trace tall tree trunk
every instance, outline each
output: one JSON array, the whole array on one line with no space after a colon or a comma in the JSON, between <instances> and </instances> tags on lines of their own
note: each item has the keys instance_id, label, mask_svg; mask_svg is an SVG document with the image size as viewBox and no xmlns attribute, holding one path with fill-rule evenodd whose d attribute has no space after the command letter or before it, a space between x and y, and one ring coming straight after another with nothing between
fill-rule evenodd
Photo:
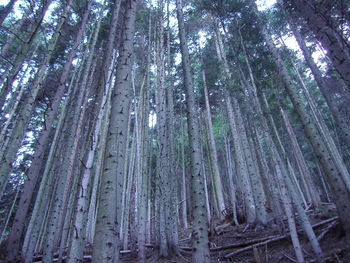
<instances>
[{"instance_id":1,"label":"tall tree trunk","mask_svg":"<svg viewBox=\"0 0 350 263\"><path fill-rule=\"evenodd\" d=\"M201 72L203 84L204 93L206 109L206 117L208 125L209 147L211 160L213 171L214 187L214 191L218 205L219 211L218 217L222 219L223 217L223 213L225 209L225 204L224 200L223 189L219 167L218 160L217 151L216 147L211 114L208 93L208 91L205 72L203 66L202 62L202 68Z\"/></svg>"},{"instance_id":2,"label":"tall tree trunk","mask_svg":"<svg viewBox=\"0 0 350 263\"><path fill-rule=\"evenodd\" d=\"M323 253L321 249L318 241L313 230L310 222L302 205L302 199L297 191L296 181L293 182L293 174L294 172L292 167L287 156L284 148L281 142L281 140L274 123L273 117L269 114L269 125L270 131L273 136L274 141L270 144L274 153L273 156L274 163L280 167L283 177L284 181L293 200L297 211L299 216L301 225L309 240L317 258L318 262L324 262ZM265 109L269 112L269 106L266 99L264 95L263 96Z\"/></svg>"},{"instance_id":3,"label":"tall tree trunk","mask_svg":"<svg viewBox=\"0 0 350 263\"><path fill-rule=\"evenodd\" d=\"M133 50L134 29L136 12L136 0L128 0L125 6L125 19L116 73L116 80L112 96L111 105L111 113L107 137L105 153L104 168L101 179L101 190L99 199L99 203L93 248L93 255L92 262L96 263L101 262L118 262L119 255L116 253L117 245L117 234L118 230L117 213L120 201L119 197L123 183L121 182L124 172L124 159L126 152L126 148L127 120L129 115L130 101L129 94L131 91L131 74Z\"/></svg>"},{"instance_id":4,"label":"tall tree trunk","mask_svg":"<svg viewBox=\"0 0 350 263\"><path fill-rule=\"evenodd\" d=\"M301 245L298 237L293 210L292 201L290 197L287 192L283 177L281 173L280 167L277 164L275 168L276 177L278 178L279 182L282 200L285 210L285 212L287 216L290 233L294 249L297 259L298 263L303 263L305 262L303 254Z\"/></svg>"},{"instance_id":5,"label":"tall tree trunk","mask_svg":"<svg viewBox=\"0 0 350 263\"><path fill-rule=\"evenodd\" d=\"M157 150L158 154L157 178L157 186L156 197L159 205L158 209L159 223L158 227L159 235L160 257L167 257L171 254L170 247L170 243L168 230L170 229L166 226L169 224L168 219L169 210L168 206L169 202L170 193L169 177L171 176L169 168L170 164L168 159L169 155L169 146L167 108L165 80L165 57L164 42L163 35L164 37L163 14L163 1L159 1L159 5L158 18L156 22L157 24L156 62L157 70L157 88L156 92L157 134L158 145Z\"/></svg>"},{"instance_id":6,"label":"tall tree trunk","mask_svg":"<svg viewBox=\"0 0 350 263\"><path fill-rule=\"evenodd\" d=\"M181 135L180 139L181 147L181 194L181 215L182 221L184 225L184 228L188 229L188 221L187 208L188 200L186 188L186 176L185 155L185 149L184 151L185 145L184 147L185 141L185 133L184 122L182 118L181 119Z\"/></svg>"},{"instance_id":7,"label":"tall tree trunk","mask_svg":"<svg viewBox=\"0 0 350 263\"><path fill-rule=\"evenodd\" d=\"M282 116L285 122L286 128L292 143L293 149L294 154L302 177L304 182L305 182L305 190L307 194L307 195L310 199L313 206L318 207L322 204L321 203L320 197L313 181L312 182L311 174L308 168L305 160L298 143L297 140L296 136L293 130L288 117L285 111L281 108L281 110Z\"/></svg>"},{"instance_id":8,"label":"tall tree trunk","mask_svg":"<svg viewBox=\"0 0 350 263\"><path fill-rule=\"evenodd\" d=\"M192 244L194 250L192 256L192 262L197 263L209 263L210 261L208 239L208 231L207 227L208 225L205 207L204 181L203 176L201 154L201 146L199 130L198 116L196 109L195 97L190 65L190 60L186 37L182 7L182 3L181 0L176 0L176 6L180 41L180 45L182 57L182 65L184 73L184 83L186 95L188 127L188 132L190 140L191 164L192 171L191 178L192 206L193 227Z\"/></svg>"},{"instance_id":9,"label":"tall tree trunk","mask_svg":"<svg viewBox=\"0 0 350 263\"><path fill-rule=\"evenodd\" d=\"M169 166L169 171L170 175L169 179L170 191L170 195L168 207L169 211L168 217L170 217L170 221L168 225L168 232L170 243L172 249L177 250L178 242L178 217L179 219L178 210L178 199L177 195L178 191L178 182L176 174L175 144L175 122L174 103L173 80L171 70L171 50L170 46L171 42L170 9L170 0L167 0L167 28L166 32L167 36L166 57L166 82L167 90L166 88L167 104L168 137L169 145L169 154L168 158Z\"/></svg>"},{"instance_id":10,"label":"tall tree trunk","mask_svg":"<svg viewBox=\"0 0 350 263\"><path fill-rule=\"evenodd\" d=\"M54 187L52 185L55 181L57 176L49 176L56 173L53 172L53 167L60 162L62 149L66 145L60 141L63 137L63 134L66 132L67 126L70 128L71 123L65 123L65 118L69 113L71 109L73 89L75 88L75 81L80 78L79 76L82 71L77 69L82 67L80 66L75 68L67 93L67 98L64 102L58 122L45 165L38 193L37 194L34 206L29 224L27 228L22 250L22 254L26 263L31 262L34 254L34 250L38 239L39 230L43 220L45 219L41 216L48 207L50 198L44 198L44 196L48 196Z\"/></svg>"}]
</instances>

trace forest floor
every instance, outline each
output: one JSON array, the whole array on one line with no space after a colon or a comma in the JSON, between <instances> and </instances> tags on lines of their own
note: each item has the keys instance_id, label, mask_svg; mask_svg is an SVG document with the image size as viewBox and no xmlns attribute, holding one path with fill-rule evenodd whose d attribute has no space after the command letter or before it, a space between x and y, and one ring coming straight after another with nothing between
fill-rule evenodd
<instances>
[{"instance_id":1,"label":"forest floor","mask_svg":"<svg viewBox=\"0 0 350 263\"><path fill-rule=\"evenodd\" d=\"M278 229L276 225L272 223L263 228L250 227L245 224L239 226L225 225L225 227L220 227L220 233L210 235L211 262L252 263L290 263L297 262L291 240L289 234ZM321 245L327 263L350 263L350 247L346 245L345 238L339 225L339 219L336 215L335 206L326 203L321 209L315 210L309 210L308 214L315 233ZM191 246L189 237L191 230L180 230L180 256L170 259L159 259L157 256L157 250L151 245L147 246L147 252L148 262L161 263L182 263L191 262ZM314 255L311 246L298 223L298 232L306 263L318 263ZM134 263L138 262L136 252L132 250L130 253L121 254L120 258L121 262L128 263ZM84 258L84 262L91 262L91 247ZM283 219L285 229L288 229L287 220ZM37 255L38 259L33 262L40 262L40 256Z\"/></svg>"},{"instance_id":2,"label":"forest floor","mask_svg":"<svg viewBox=\"0 0 350 263\"><path fill-rule=\"evenodd\" d=\"M220 234L212 235L210 238L212 262L251 263L255 262L260 263L290 263L297 262L291 240L288 234L284 234L278 229L276 225L271 224L264 228L252 228L243 224L239 227L228 226L224 228ZM319 240L327 263L350 263L350 249L345 242L345 238L339 225L339 221L334 206L330 205L324 205L321 209L308 211L315 233ZM151 260L148 262L171 263L180 263L191 262L190 240L188 237L191 230L186 230L181 232L181 239L180 247L184 257L176 259L163 259ZM311 263L318 263L315 257L311 246L303 232L298 224L298 230L300 241L302 245L305 261ZM128 262L132 263L136 262L132 254L122 256L123 262ZM150 256L156 252L149 248L148 253ZM286 218L284 224L287 230L288 227Z\"/></svg>"}]
</instances>

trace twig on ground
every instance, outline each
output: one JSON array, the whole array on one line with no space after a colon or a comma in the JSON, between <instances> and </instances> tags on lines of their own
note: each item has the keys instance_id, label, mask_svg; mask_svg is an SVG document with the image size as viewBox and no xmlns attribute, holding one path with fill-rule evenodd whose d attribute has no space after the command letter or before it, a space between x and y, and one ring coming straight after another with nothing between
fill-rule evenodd
<instances>
[{"instance_id":1,"label":"twig on ground","mask_svg":"<svg viewBox=\"0 0 350 263\"><path fill-rule=\"evenodd\" d=\"M283 254L284 256L291 261L297 263L297 261L295 259L288 255L284 253Z\"/></svg>"},{"instance_id":2,"label":"twig on ground","mask_svg":"<svg viewBox=\"0 0 350 263\"><path fill-rule=\"evenodd\" d=\"M321 241L325 236L332 228L338 224L338 222L336 221L334 222L333 222L322 231L318 237L317 236L318 241Z\"/></svg>"}]
</instances>

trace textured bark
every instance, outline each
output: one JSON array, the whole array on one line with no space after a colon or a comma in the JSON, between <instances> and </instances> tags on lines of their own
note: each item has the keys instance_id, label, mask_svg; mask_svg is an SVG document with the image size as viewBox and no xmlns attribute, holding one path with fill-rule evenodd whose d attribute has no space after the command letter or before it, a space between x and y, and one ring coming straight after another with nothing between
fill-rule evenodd
<instances>
[{"instance_id":1,"label":"textured bark","mask_svg":"<svg viewBox=\"0 0 350 263\"><path fill-rule=\"evenodd\" d=\"M241 136L243 149L251 182L252 188L256 209L256 214L258 223L265 225L267 224L267 213L265 207L266 202L267 202L265 193L262 182L261 171L259 171L259 167L254 162L254 153L251 147L248 142L249 141L246 130L253 124L252 121L254 118L253 114L249 112L247 114L246 121L243 121L242 114L238 103L234 103L236 104L235 111L237 115L238 119L239 129L239 133ZM256 90L250 86L242 69L239 61L235 54L235 50L234 49L232 57L238 71L241 85L244 89L248 91L249 97L244 101L248 105L250 97L256 96ZM221 36L218 30L216 34L218 37L218 42L221 47L222 53L224 53L223 45ZM226 33L225 27L223 27L224 32Z\"/></svg>"},{"instance_id":2,"label":"textured bark","mask_svg":"<svg viewBox=\"0 0 350 263\"><path fill-rule=\"evenodd\" d=\"M350 175L345 163L340 152L337 147L329 129L325 122L323 117L321 113L318 108L317 104L314 98L311 94L309 90L306 86L297 68L293 64L295 71L300 82L306 98L311 110L311 114L315 121L317 127L324 141L326 146L331 154L332 160L335 164L339 170L340 174L343 179L346 186L350 193ZM342 155L347 156L346 153Z\"/></svg>"},{"instance_id":3,"label":"textured bark","mask_svg":"<svg viewBox=\"0 0 350 263\"><path fill-rule=\"evenodd\" d=\"M156 196L158 204L159 227L158 225L159 237L160 257L167 257L170 253L170 246L168 238L168 230L167 225L169 209L168 210L169 196L169 177L171 176L169 168L170 163L168 162L169 150L169 144L167 114L167 109L165 79L165 62L164 41L163 36L164 34L163 4L161 0L159 3L159 10L157 22L157 32L156 55L157 77L156 103L157 113L157 136L158 146L157 153L158 151L157 181Z\"/></svg>"},{"instance_id":4,"label":"textured bark","mask_svg":"<svg viewBox=\"0 0 350 263\"><path fill-rule=\"evenodd\" d=\"M126 160L130 159L130 162L125 162L125 165L130 167L128 169L125 167L124 185L123 194L124 203L121 210L123 214L122 219L123 217L123 222L120 223L123 224L123 227L119 230L123 232L119 234L121 243L122 242L123 246L122 246L124 250L128 249L129 244L130 228L131 230L130 223L130 219L133 207L130 203L132 197L131 195L135 188L135 176L136 142L136 135L137 125L135 125L132 136L132 140L130 152L130 158L125 157L125 161ZM131 116L129 116L128 125L128 129L130 129ZM131 131L128 131L130 137Z\"/></svg>"},{"instance_id":5,"label":"textured bark","mask_svg":"<svg viewBox=\"0 0 350 263\"><path fill-rule=\"evenodd\" d=\"M142 137L141 158L142 161L140 165L141 173L139 193L138 208L138 231L137 235L138 253L138 259L141 263L146 261L145 247L146 239L146 231L147 209L147 201L148 183L147 185L148 177L148 158L149 154L148 150L149 128L148 126L149 122L149 94L148 90L150 86L149 77L150 56L148 56L147 67L146 87L141 97L142 98L141 102L142 114L144 116L141 120ZM150 39L149 42L149 47L148 45L150 51Z\"/></svg>"},{"instance_id":6,"label":"textured bark","mask_svg":"<svg viewBox=\"0 0 350 263\"><path fill-rule=\"evenodd\" d=\"M267 225L267 213L265 208L266 200L266 196L263 187L260 174L259 175L258 167L255 165L252 152L249 144L247 134L241 112L238 102L233 98L233 103L236 115L236 118L238 126L238 133L240 136L241 141L244 155L247 167L248 173L248 177L251 185L254 202L256 210L256 218L258 223L263 225Z\"/></svg>"},{"instance_id":7,"label":"textured bark","mask_svg":"<svg viewBox=\"0 0 350 263\"><path fill-rule=\"evenodd\" d=\"M136 10L136 0L129 0L126 4L125 22L121 41L120 52L118 59L118 65L116 69L116 80L111 101L111 113L107 137L105 153L104 168L101 179L101 186L99 202L93 247L93 255L92 262L118 262L118 253L114 252L117 248L118 232L117 211L121 201L118 197L122 191L122 180L124 172L124 160L126 152L126 147L127 121L129 114L130 103L129 92L131 92L131 74L133 50L134 29Z\"/></svg>"},{"instance_id":8,"label":"textured bark","mask_svg":"<svg viewBox=\"0 0 350 263\"><path fill-rule=\"evenodd\" d=\"M88 228L92 229L87 234L88 241L92 243L94 235L94 229L96 221L96 213L97 193L99 182L99 178L102 173L102 164L104 157L104 152L109 121L108 120L104 122L107 127L103 127L102 137L102 141L98 149L99 154L96 163L96 167L95 172L98 176L95 177L91 196L91 200L89 208L88 223ZM110 66L112 62L111 58L115 59L115 54L114 50L115 44L116 32L120 10L121 0L114 0L113 4L112 15L112 22L108 37L108 42L107 49L104 55L103 73L103 77L100 78L99 86L101 90L105 88L112 80L113 74L108 75L107 73ZM110 100L108 103L108 109L110 112Z\"/></svg>"},{"instance_id":9,"label":"textured bark","mask_svg":"<svg viewBox=\"0 0 350 263\"><path fill-rule=\"evenodd\" d=\"M168 130L169 152L168 160L169 164L169 170L170 176L169 180L170 196L168 206L168 215L169 219L168 230L168 240L170 240L170 245L173 249L177 250L178 242L178 199L177 195L178 191L178 182L176 172L176 162L175 139L175 124L174 93L173 80L171 70L171 50L170 46L171 42L170 9L169 11L170 4L170 0L167 0L167 29L166 31L167 35L166 58L166 84L167 114Z\"/></svg>"},{"instance_id":10,"label":"textured bark","mask_svg":"<svg viewBox=\"0 0 350 263\"><path fill-rule=\"evenodd\" d=\"M76 163L79 158L80 151L84 151L84 147L78 148L79 140L84 137L83 130L88 121L89 116L86 112L89 92L84 93L84 103L79 105L77 109L81 109L81 112L75 111L72 123L73 137L71 133L66 134L72 136L73 140L68 141L66 149L65 157L63 161L63 171L61 171L61 175L58 180L58 184L54 199L53 208L48 218L49 224L46 235L45 245L43 255L43 259L48 261L52 260L53 254L57 245L58 247L61 239L64 238L65 230L64 228L65 218L69 216L73 207L71 204L76 189L77 182L76 170L74 170ZM78 116L78 120L74 119Z\"/></svg>"},{"instance_id":11,"label":"textured bark","mask_svg":"<svg viewBox=\"0 0 350 263\"><path fill-rule=\"evenodd\" d=\"M195 108L196 104L192 78L191 73L189 53L187 44L181 0L177 0L176 3L177 16L179 29L180 45L182 57L182 65L184 73L184 82L186 97L187 110L188 132L190 140L191 164L192 171L191 178L192 205L193 227L192 242L194 250L192 256L192 262L197 263L205 263L210 262L208 239L208 224L206 215L205 204L204 186L201 155L201 146L199 130L198 116Z\"/></svg>"},{"instance_id":12,"label":"textured bark","mask_svg":"<svg viewBox=\"0 0 350 263\"><path fill-rule=\"evenodd\" d=\"M188 200L186 188L186 176L185 157L184 145L185 143L185 135L184 122L181 118L181 135L180 139L181 143L181 200L181 218L185 228L187 229L188 227L188 223L187 206Z\"/></svg>"}]
</instances>

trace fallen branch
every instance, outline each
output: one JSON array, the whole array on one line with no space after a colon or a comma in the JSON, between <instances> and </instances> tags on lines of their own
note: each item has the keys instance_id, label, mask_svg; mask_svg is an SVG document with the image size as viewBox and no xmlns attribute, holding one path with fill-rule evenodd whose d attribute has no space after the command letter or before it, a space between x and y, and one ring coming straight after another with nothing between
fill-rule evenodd
<instances>
[{"instance_id":1,"label":"fallen branch","mask_svg":"<svg viewBox=\"0 0 350 263\"><path fill-rule=\"evenodd\" d=\"M225 258L230 258L234 256L250 250L254 248L254 247L258 247L269 244L270 243L282 240L290 236L290 234L285 234L287 235L284 235L267 240L259 243L256 243L250 246L240 249L237 250L226 255ZM312 225L312 228L314 228L327 224L336 220L340 217L336 216L331 218ZM302 232L301 228L298 232Z\"/></svg>"},{"instance_id":2,"label":"fallen branch","mask_svg":"<svg viewBox=\"0 0 350 263\"><path fill-rule=\"evenodd\" d=\"M191 238L184 238L186 239L182 239L177 242L179 243L186 242L191 240Z\"/></svg>"},{"instance_id":3,"label":"fallen branch","mask_svg":"<svg viewBox=\"0 0 350 263\"><path fill-rule=\"evenodd\" d=\"M232 244L227 245L223 246L217 247L210 249L210 251L219 251L233 248L242 247L248 245L254 244L260 242L272 239L277 237L279 236L267 236L269 237L260 238L246 241Z\"/></svg>"},{"instance_id":4,"label":"fallen branch","mask_svg":"<svg viewBox=\"0 0 350 263\"><path fill-rule=\"evenodd\" d=\"M267 244L270 243L282 240L288 237L290 235L285 235L277 237L264 241L265 242L256 243L247 247L240 249L237 250L226 255L225 258L231 258L231 257L252 249L255 247L259 247Z\"/></svg>"},{"instance_id":5,"label":"fallen branch","mask_svg":"<svg viewBox=\"0 0 350 263\"><path fill-rule=\"evenodd\" d=\"M338 223L339 222L335 221L333 222L327 227L323 230L317 238L318 241L321 241L324 237L334 226L338 224Z\"/></svg>"},{"instance_id":6,"label":"fallen branch","mask_svg":"<svg viewBox=\"0 0 350 263\"><path fill-rule=\"evenodd\" d=\"M290 256L284 253L283 252L284 257L285 257L291 261L297 263L297 261Z\"/></svg>"}]
</instances>

